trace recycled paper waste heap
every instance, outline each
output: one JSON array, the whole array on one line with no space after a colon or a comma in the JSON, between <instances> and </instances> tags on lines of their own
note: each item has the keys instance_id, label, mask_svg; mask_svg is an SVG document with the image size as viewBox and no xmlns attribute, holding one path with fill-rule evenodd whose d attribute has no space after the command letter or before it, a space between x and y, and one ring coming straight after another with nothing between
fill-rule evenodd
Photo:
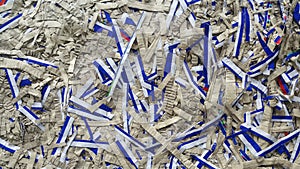
<instances>
[{"instance_id":1,"label":"recycled paper waste heap","mask_svg":"<svg viewBox=\"0 0 300 169\"><path fill-rule=\"evenodd\" d=\"M300 55L300 2L293 0L99 0L14 0L0 0L0 169L13 168L19 169L83 168L108 169L119 168L128 169L132 168L147 169L169 168L249 169L258 168L271 169L300 169L300 89L299 85Z\"/></svg>"}]
</instances>

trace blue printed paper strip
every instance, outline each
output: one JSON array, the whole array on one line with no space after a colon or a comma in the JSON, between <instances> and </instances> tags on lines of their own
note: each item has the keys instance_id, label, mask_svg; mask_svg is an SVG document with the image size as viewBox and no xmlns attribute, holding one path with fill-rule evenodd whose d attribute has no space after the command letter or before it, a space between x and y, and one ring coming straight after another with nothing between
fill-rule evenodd
<instances>
[{"instance_id":1,"label":"blue printed paper strip","mask_svg":"<svg viewBox=\"0 0 300 169\"><path fill-rule=\"evenodd\" d=\"M30 56L26 56L26 58L17 58L15 59L25 61L29 64L36 64L44 67L48 67L49 66L54 68L58 68L59 67L54 64L48 61L45 61L41 59L35 58Z\"/></svg>"},{"instance_id":2,"label":"blue printed paper strip","mask_svg":"<svg viewBox=\"0 0 300 169\"><path fill-rule=\"evenodd\" d=\"M276 150L282 146L283 145L290 141L296 137L298 137L300 130L299 128L298 130L296 130L286 136L281 138L265 149L264 149L257 153L257 156L264 156L271 152Z\"/></svg>"},{"instance_id":3,"label":"blue printed paper strip","mask_svg":"<svg viewBox=\"0 0 300 169\"><path fill-rule=\"evenodd\" d=\"M5 150L6 151L11 152L9 153L14 153L16 151L20 149L20 147L12 145L8 142L0 138L0 148Z\"/></svg>"},{"instance_id":4,"label":"blue printed paper strip","mask_svg":"<svg viewBox=\"0 0 300 169\"><path fill-rule=\"evenodd\" d=\"M195 81L194 79L195 79L190 70L186 61L184 61L183 65L184 71L187 77L189 82L192 86L203 99L204 99L206 98L206 94L204 90L199 86L198 85Z\"/></svg>"},{"instance_id":5,"label":"blue printed paper strip","mask_svg":"<svg viewBox=\"0 0 300 169\"><path fill-rule=\"evenodd\" d=\"M295 7L293 14L294 21L300 26L300 2L298 2Z\"/></svg>"},{"instance_id":6,"label":"blue printed paper strip","mask_svg":"<svg viewBox=\"0 0 300 169\"><path fill-rule=\"evenodd\" d=\"M108 142L97 142L89 140L74 140L71 144L72 147L88 148L102 148L106 150L109 150L109 146Z\"/></svg>"},{"instance_id":7,"label":"blue printed paper strip","mask_svg":"<svg viewBox=\"0 0 300 169\"><path fill-rule=\"evenodd\" d=\"M57 144L62 143L64 143L66 141L67 137L69 134L71 128L74 121L74 118L73 118L69 116L67 116L60 132L58 138L56 142ZM56 156L61 152L61 148L59 147L57 147L53 149L51 153L52 156Z\"/></svg>"},{"instance_id":8,"label":"blue printed paper strip","mask_svg":"<svg viewBox=\"0 0 300 169\"><path fill-rule=\"evenodd\" d=\"M123 67L125 62L126 61L132 46L135 40L136 36L136 30L140 29L144 20L146 16L146 12L143 12L139 20L136 28L131 38L129 43L128 43L121 60L118 68L112 83L110 91L108 96L112 96L114 92L116 86L120 78L121 72L123 71Z\"/></svg>"},{"instance_id":9,"label":"blue printed paper strip","mask_svg":"<svg viewBox=\"0 0 300 169\"><path fill-rule=\"evenodd\" d=\"M115 126L115 130L122 136L127 139L132 143L134 144L143 150L144 150L146 146L135 138L130 135L127 133L121 128L117 126Z\"/></svg>"},{"instance_id":10,"label":"blue printed paper strip","mask_svg":"<svg viewBox=\"0 0 300 169\"><path fill-rule=\"evenodd\" d=\"M137 160L134 156L131 150L128 149L126 144L121 140L117 140L116 143L118 147L121 151L127 160L133 165L134 165L135 168L138 169L138 165Z\"/></svg>"},{"instance_id":11,"label":"blue printed paper strip","mask_svg":"<svg viewBox=\"0 0 300 169\"><path fill-rule=\"evenodd\" d=\"M21 13L17 15L1 25L0 26L0 33L4 31L9 28L9 27L15 23L17 23L21 18L23 14Z\"/></svg>"}]
</instances>

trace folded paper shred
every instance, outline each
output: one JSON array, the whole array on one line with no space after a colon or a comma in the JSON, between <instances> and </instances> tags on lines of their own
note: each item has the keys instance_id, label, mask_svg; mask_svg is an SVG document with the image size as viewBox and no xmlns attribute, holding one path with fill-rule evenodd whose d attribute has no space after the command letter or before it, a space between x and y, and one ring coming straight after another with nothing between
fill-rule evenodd
<instances>
[{"instance_id":1,"label":"folded paper shred","mask_svg":"<svg viewBox=\"0 0 300 169\"><path fill-rule=\"evenodd\" d=\"M277 0L220 1L212 0L85 0L81 1L67 0L27 0L23 1L9 0L0 0L0 168L32 169L37 168L103 168L134 169L181 168L194 169L199 168L222 169L285 168L300 169L300 92L299 88L300 52L300 5L299 1Z\"/></svg>"}]
</instances>

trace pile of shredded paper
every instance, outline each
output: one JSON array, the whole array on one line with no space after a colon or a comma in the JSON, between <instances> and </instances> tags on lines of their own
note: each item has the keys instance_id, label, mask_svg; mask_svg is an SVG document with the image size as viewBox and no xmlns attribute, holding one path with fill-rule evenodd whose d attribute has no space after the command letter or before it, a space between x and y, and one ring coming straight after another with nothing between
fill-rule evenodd
<instances>
[{"instance_id":1,"label":"pile of shredded paper","mask_svg":"<svg viewBox=\"0 0 300 169\"><path fill-rule=\"evenodd\" d=\"M193 169L198 168L207 169L300 169L300 85L299 81L300 61L300 2L295 0L46 0L0 0L0 169L12 168L19 169L52 169L56 168L97 169Z\"/></svg>"}]
</instances>

